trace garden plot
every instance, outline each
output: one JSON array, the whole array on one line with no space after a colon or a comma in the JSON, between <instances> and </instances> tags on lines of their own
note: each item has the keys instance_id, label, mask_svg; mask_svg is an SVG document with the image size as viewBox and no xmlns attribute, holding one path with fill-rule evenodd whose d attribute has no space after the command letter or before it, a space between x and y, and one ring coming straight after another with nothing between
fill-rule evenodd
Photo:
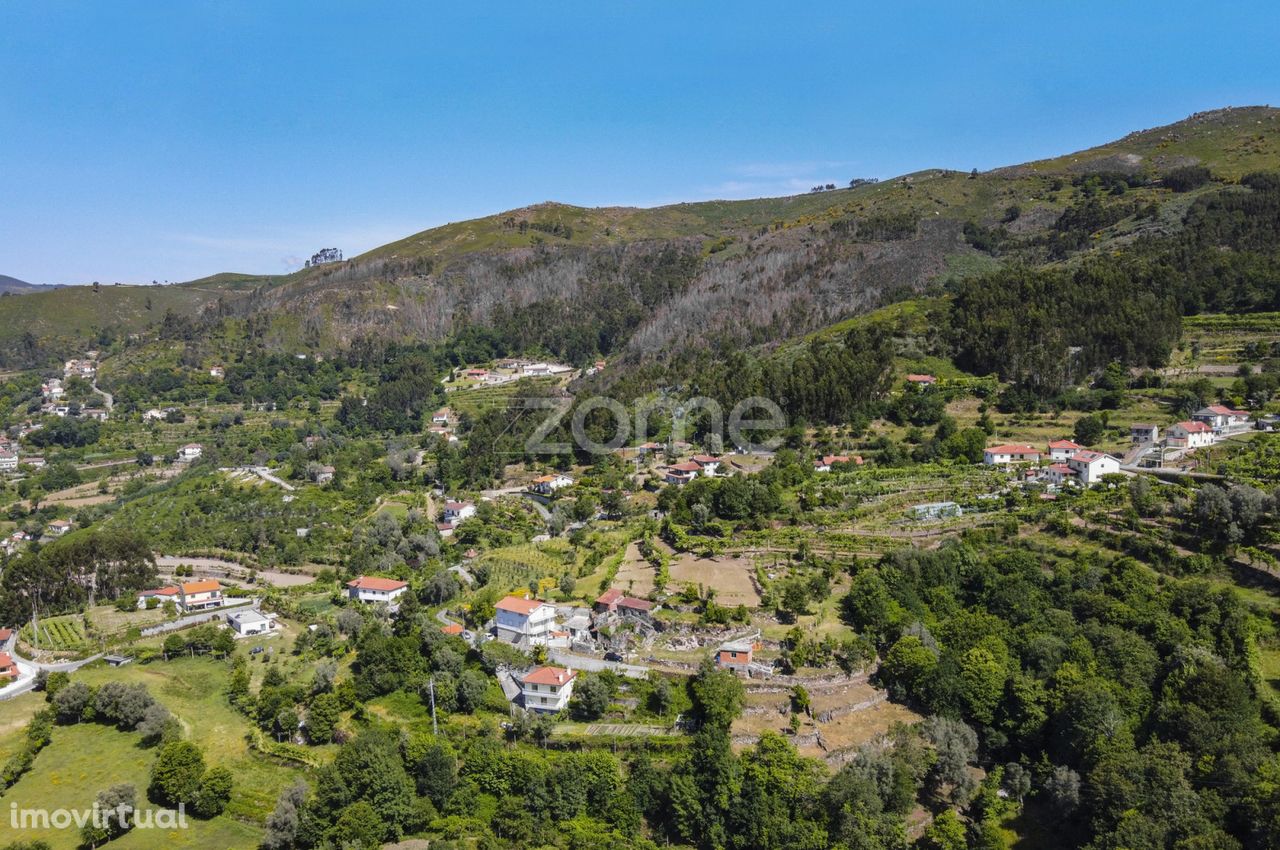
<instances>
[{"instance_id":1,"label":"garden plot","mask_svg":"<svg viewBox=\"0 0 1280 850\"><path fill-rule=\"evenodd\" d=\"M886 694L861 680L852 679L845 683L810 689L814 719L802 715L802 723L793 740L802 755L837 761L849 750L879 739L898 723L914 723L922 718L904 706L889 702ZM740 749L752 745L766 730L790 735L790 688L782 688L777 692L749 691L746 697L743 714L734 721L731 731L735 748Z\"/></svg>"},{"instance_id":2,"label":"garden plot","mask_svg":"<svg viewBox=\"0 0 1280 850\"><path fill-rule=\"evenodd\" d=\"M613 586L624 591L632 596L645 598L653 591L655 584L655 569L651 563L642 556L636 543L632 542L626 548L624 558L614 579Z\"/></svg>"},{"instance_id":3,"label":"garden plot","mask_svg":"<svg viewBox=\"0 0 1280 850\"><path fill-rule=\"evenodd\" d=\"M762 600L754 582L755 565L750 557L717 556L709 558L700 557L690 553L684 553L673 558L669 568L672 586L678 588L688 583L716 589L716 603L730 608L740 604L757 608Z\"/></svg>"}]
</instances>

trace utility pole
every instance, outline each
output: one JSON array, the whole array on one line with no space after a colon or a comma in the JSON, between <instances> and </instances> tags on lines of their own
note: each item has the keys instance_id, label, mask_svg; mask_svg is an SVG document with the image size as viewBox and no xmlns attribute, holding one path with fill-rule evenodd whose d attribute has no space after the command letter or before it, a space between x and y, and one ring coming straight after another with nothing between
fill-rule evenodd
<instances>
[{"instance_id":1,"label":"utility pole","mask_svg":"<svg viewBox=\"0 0 1280 850\"><path fill-rule=\"evenodd\" d=\"M434 691L434 679L432 676L429 680L429 690L431 710L433 726L433 735L438 736L438 729L436 713L436 707Z\"/></svg>"}]
</instances>

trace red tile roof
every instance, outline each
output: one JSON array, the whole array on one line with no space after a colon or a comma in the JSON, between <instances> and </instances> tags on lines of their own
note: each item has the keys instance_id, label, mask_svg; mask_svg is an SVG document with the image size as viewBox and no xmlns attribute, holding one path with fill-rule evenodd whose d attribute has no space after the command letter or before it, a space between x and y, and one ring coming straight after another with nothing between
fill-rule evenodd
<instances>
[{"instance_id":1,"label":"red tile roof","mask_svg":"<svg viewBox=\"0 0 1280 850\"><path fill-rule=\"evenodd\" d=\"M222 585L216 580L200 580L202 581L189 582L181 585L182 592L188 594L205 593L220 590Z\"/></svg>"},{"instance_id":2,"label":"red tile roof","mask_svg":"<svg viewBox=\"0 0 1280 850\"><path fill-rule=\"evenodd\" d=\"M681 472L696 472L701 470L701 466L695 462L690 461L676 464L670 466L670 469Z\"/></svg>"},{"instance_id":3,"label":"red tile roof","mask_svg":"<svg viewBox=\"0 0 1280 850\"><path fill-rule=\"evenodd\" d=\"M361 576L348 582L347 586L353 588L388 592L407 587L408 583L404 581L378 577Z\"/></svg>"},{"instance_id":4,"label":"red tile roof","mask_svg":"<svg viewBox=\"0 0 1280 850\"><path fill-rule=\"evenodd\" d=\"M935 376L927 374L907 374L906 381L914 383L931 383L937 380Z\"/></svg>"},{"instance_id":5,"label":"red tile roof","mask_svg":"<svg viewBox=\"0 0 1280 850\"><path fill-rule=\"evenodd\" d=\"M16 666L10 654L6 653L0 652L0 674L8 677L17 675Z\"/></svg>"},{"instance_id":6,"label":"red tile roof","mask_svg":"<svg viewBox=\"0 0 1280 850\"><path fill-rule=\"evenodd\" d=\"M1081 449L1083 447L1069 440L1064 439L1051 442L1047 445L1051 449Z\"/></svg>"},{"instance_id":7,"label":"red tile roof","mask_svg":"<svg viewBox=\"0 0 1280 850\"><path fill-rule=\"evenodd\" d=\"M1027 455L1034 455L1039 456L1040 452L1032 446L1026 445L1021 445L1003 444L985 449L986 452L996 454Z\"/></svg>"},{"instance_id":8,"label":"red tile roof","mask_svg":"<svg viewBox=\"0 0 1280 850\"><path fill-rule=\"evenodd\" d=\"M623 608L630 608L647 612L652 609L653 603L646 600L630 597L622 597L618 602L618 607Z\"/></svg>"},{"instance_id":9,"label":"red tile roof","mask_svg":"<svg viewBox=\"0 0 1280 850\"><path fill-rule=\"evenodd\" d=\"M457 623L452 623L442 627L441 632L447 635L455 636L457 635L461 635L464 630L462 625Z\"/></svg>"},{"instance_id":10,"label":"red tile roof","mask_svg":"<svg viewBox=\"0 0 1280 850\"><path fill-rule=\"evenodd\" d=\"M1178 427L1189 433L1198 433L1211 432L1212 430L1208 425L1202 422L1192 421L1177 422L1174 427Z\"/></svg>"},{"instance_id":11,"label":"red tile roof","mask_svg":"<svg viewBox=\"0 0 1280 850\"><path fill-rule=\"evenodd\" d=\"M526 684L540 684L560 687L577 677L577 672L563 668L549 666L536 668L521 680Z\"/></svg>"},{"instance_id":12,"label":"red tile roof","mask_svg":"<svg viewBox=\"0 0 1280 850\"><path fill-rule=\"evenodd\" d=\"M11 637L13 633L12 629L5 628L0 630L0 643L7 641Z\"/></svg>"},{"instance_id":13,"label":"red tile roof","mask_svg":"<svg viewBox=\"0 0 1280 850\"><path fill-rule=\"evenodd\" d=\"M1068 465L1057 463L1047 467L1051 470L1066 474L1072 474L1073 471Z\"/></svg>"},{"instance_id":14,"label":"red tile roof","mask_svg":"<svg viewBox=\"0 0 1280 850\"><path fill-rule=\"evenodd\" d=\"M697 465L702 465L714 463L721 463L720 458L708 455L695 455L691 458Z\"/></svg>"},{"instance_id":15,"label":"red tile roof","mask_svg":"<svg viewBox=\"0 0 1280 850\"><path fill-rule=\"evenodd\" d=\"M612 588L603 593L595 600L596 604L605 605L607 606L612 605L624 597L623 591Z\"/></svg>"},{"instance_id":16,"label":"red tile roof","mask_svg":"<svg viewBox=\"0 0 1280 850\"><path fill-rule=\"evenodd\" d=\"M497 602L495 609L508 611L524 615L528 615L539 608L546 604L540 600L534 599L527 599L515 596L508 596Z\"/></svg>"}]
</instances>

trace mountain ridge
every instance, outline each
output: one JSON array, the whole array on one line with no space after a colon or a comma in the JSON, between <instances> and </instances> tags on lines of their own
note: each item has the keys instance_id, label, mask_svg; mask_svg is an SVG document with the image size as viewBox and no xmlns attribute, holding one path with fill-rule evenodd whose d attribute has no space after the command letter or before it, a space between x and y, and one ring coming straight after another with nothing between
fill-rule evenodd
<instances>
[{"instance_id":1,"label":"mountain ridge","mask_svg":"<svg viewBox=\"0 0 1280 850\"><path fill-rule=\"evenodd\" d=\"M94 310L77 312L71 307L87 298L81 286L26 298L29 331L62 346L105 330L137 333L170 312L192 319L253 320L265 346L295 350L338 350L364 339L439 341L468 328L510 334L517 345L551 348L580 359L604 353L657 358L706 339L751 345L806 333L924 290L950 276L1009 262L1058 263L1180 226L1182 212L1199 191L1231 184L1250 171L1280 168L1280 109L1244 107L1199 112L1179 122L1138 131L1082 151L978 173L932 168L858 187L772 198L686 202L649 208L614 206L591 208L546 201L415 233L349 259L278 276L224 273L166 287L103 287ZM1162 184L1170 171L1194 165L1207 167L1214 179L1207 188L1175 193ZM1071 250L1059 249L1065 213L1079 217L1088 200L1096 206ZM1003 252L992 249L990 239L1003 233ZM0 329L0 351L10 349L11 342ZM9 324L0 304L0 328Z\"/></svg>"}]
</instances>

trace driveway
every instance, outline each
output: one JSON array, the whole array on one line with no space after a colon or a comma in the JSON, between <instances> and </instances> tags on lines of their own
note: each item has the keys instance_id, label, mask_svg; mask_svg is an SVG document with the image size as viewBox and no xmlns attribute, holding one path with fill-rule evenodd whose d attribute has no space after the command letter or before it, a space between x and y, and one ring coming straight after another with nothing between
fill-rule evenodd
<instances>
[{"instance_id":1,"label":"driveway","mask_svg":"<svg viewBox=\"0 0 1280 850\"><path fill-rule=\"evenodd\" d=\"M575 669L593 672L599 672L607 669L628 677L639 679L647 677L649 671L648 667L615 662L611 662L589 656L581 655L558 649L548 649L548 659L556 664Z\"/></svg>"}]
</instances>

